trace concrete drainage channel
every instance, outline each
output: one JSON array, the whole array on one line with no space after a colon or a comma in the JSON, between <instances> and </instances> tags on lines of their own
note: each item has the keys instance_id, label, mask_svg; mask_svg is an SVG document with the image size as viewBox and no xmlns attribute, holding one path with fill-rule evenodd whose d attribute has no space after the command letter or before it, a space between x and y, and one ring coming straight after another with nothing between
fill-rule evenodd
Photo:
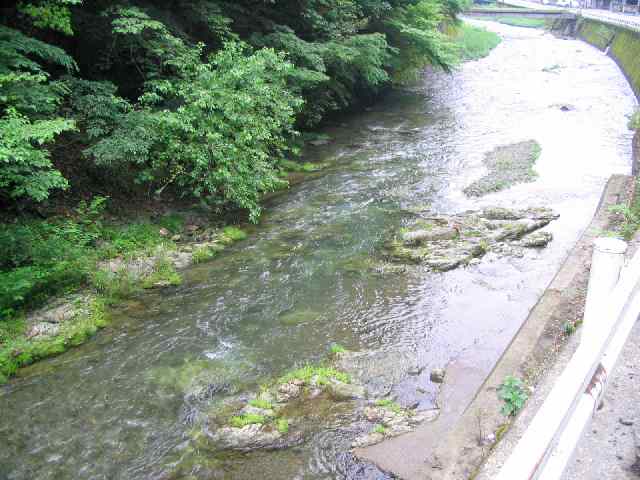
<instances>
[{"instance_id":1,"label":"concrete drainage channel","mask_svg":"<svg viewBox=\"0 0 640 480\"><path fill-rule=\"evenodd\" d=\"M579 322L582 317L594 241L599 232L609 229L615 221L609 207L619 203L630 204L634 187L634 177L614 174L607 182L599 205L591 223L569 254L562 266L490 374L452 428L438 434L436 445L428 460L411 478L428 478L434 480L493 479L542 403L577 345L579 335L565 336L563 326L568 322ZM503 415L497 391L508 375L524 378L534 391L522 412L513 421ZM527 476L517 476L507 480L535 478Z\"/></svg>"},{"instance_id":2,"label":"concrete drainage channel","mask_svg":"<svg viewBox=\"0 0 640 480\"><path fill-rule=\"evenodd\" d=\"M600 325L600 318L606 316L606 312L588 303L584 327L571 337L564 347L559 342L551 348L543 348L544 340L565 315L581 316L580 305L584 305L586 283L591 262L591 246L598 231L606 230L611 221L609 208L612 204L630 201L634 185L634 177L614 176L609 180L592 223L571 253L523 327L468 410L479 408L474 403L492 390L495 402L495 390L506 374L523 375L534 388L534 392L526 406L509 428L498 429L496 437L504 437L482 457L476 456L476 464L468 464L465 471L452 471L450 475L436 478L462 478L523 480L532 478L559 479L576 443L592 414L606 382L599 367L602 354L613 339L615 343L601 363L610 370L629 330L636 319L627 320L622 333L616 337L611 333L619 315L606 326ZM514 350L524 332L532 327L531 322L546 324L536 345L523 364L515 368L509 361L519 350ZM602 280L606 277L616 278L608 285L603 285L600 291L610 290L618 277L619 269L613 268L609 275L605 272L597 276ZM637 280L628 278L638 272L627 272L626 287ZM635 251L639 236L633 240L629 253ZM591 338L582 342L583 346L578 354L581 336ZM631 287L619 305L625 306ZM575 409L578 419L571 419L571 414ZM597 381L586 387L590 382L593 377ZM580 399L585 387L588 392ZM636 261L640 266L640 256L636 256Z\"/></svg>"}]
</instances>

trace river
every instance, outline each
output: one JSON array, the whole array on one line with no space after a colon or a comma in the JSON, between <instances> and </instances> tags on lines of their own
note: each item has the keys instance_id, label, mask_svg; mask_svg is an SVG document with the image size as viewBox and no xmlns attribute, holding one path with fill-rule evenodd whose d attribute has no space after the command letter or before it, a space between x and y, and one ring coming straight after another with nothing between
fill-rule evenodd
<instances>
[{"instance_id":1,"label":"river","mask_svg":"<svg viewBox=\"0 0 640 480\"><path fill-rule=\"evenodd\" d=\"M385 478L374 466L359 463L348 453L350 442L361 427L339 406L315 417L316 425L304 444L287 450L219 457L202 466L195 460L188 477L170 473L189 448L189 436L206 409L229 396L243 395L292 367L323 358L333 341L355 351L370 351L388 371L398 372L391 389L401 404L430 408L436 403L437 387L429 379L430 370L457 361L479 378L488 373L591 218L609 174L630 172L631 135L625 124L637 101L612 59L580 41L558 39L541 31L486 23L504 39L488 58L465 64L451 75L427 71L418 83L395 91L364 113L346 117L324 131L333 142L307 149L304 160L329 162L329 168L270 200L260 224L250 230L250 238L235 245L214 261L188 269L182 287L141 295L115 312L113 324L85 345L22 371L20 377L0 389L0 478L9 480L205 478L276 479ZM488 206L550 206L562 216L547 228L555 238L546 249L529 251L521 258L487 255L480 264L442 274L415 267L400 276L380 276L362 266L403 223L403 209L427 205L437 212L449 213ZM493 148L529 139L538 141L543 149L535 168L538 180L479 198L467 199L461 190L483 174L482 157ZM193 379L203 375L222 387L204 398L187 395ZM420 367L420 375L405 374L414 366Z\"/></svg>"}]
</instances>

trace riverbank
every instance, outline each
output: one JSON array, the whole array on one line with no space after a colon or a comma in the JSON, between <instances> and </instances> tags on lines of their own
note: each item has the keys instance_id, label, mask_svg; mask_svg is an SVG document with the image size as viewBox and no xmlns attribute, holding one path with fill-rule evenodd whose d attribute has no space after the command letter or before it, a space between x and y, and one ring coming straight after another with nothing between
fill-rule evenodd
<instances>
[{"instance_id":1,"label":"riverbank","mask_svg":"<svg viewBox=\"0 0 640 480\"><path fill-rule=\"evenodd\" d=\"M0 322L0 383L6 382L19 368L48 357L62 353L70 348L81 344L109 323L109 308L149 289L164 289L179 285L183 281L179 272L193 264L209 261L232 244L246 238L246 233L237 227L208 225L206 217L189 214L169 214L154 220L136 220L126 223L105 221L103 212L98 205L103 205L106 199L97 198L84 210L76 212L76 218L51 218L46 221L35 221L2 226L6 247L10 247L6 237L31 236L30 242L20 245L20 250L6 250L7 254L22 255L31 257L31 266L13 270L11 278L3 277L3 318Z\"/></svg>"},{"instance_id":2,"label":"riverbank","mask_svg":"<svg viewBox=\"0 0 640 480\"><path fill-rule=\"evenodd\" d=\"M62 206L63 212L43 220L31 217L8 217L0 227L0 244L6 253L2 261L6 271L0 281L0 385L15 374L20 367L63 352L74 346L80 345L108 323L111 309L146 289L175 287L181 283L180 271L195 263L209 261L234 242L245 238L245 233L232 226L225 227L225 215L216 214L209 208L197 208L186 203L180 207L170 200L161 205L150 201L144 210L118 199L116 208L107 213L108 198L98 196L76 207ZM460 47L465 61L485 57L499 42L499 37L493 33L470 25L463 24L449 32ZM284 193L288 188L315 176L336 160L315 162L282 161L280 175L288 187L262 196L263 204ZM306 133L307 150L331 143L331 138L321 134ZM245 228L252 228L245 218Z\"/></svg>"},{"instance_id":3,"label":"riverbank","mask_svg":"<svg viewBox=\"0 0 640 480\"><path fill-rule=\"evenodd\" d=\"M528 91L542 82L562 76L545 72L546 59L531 60L529 43L508 38L483 60L468 63L452 76L432 72L417 84L390 92L389 97L357 116L344 118L325 132L334 140L305 154L304 161L332 163L324 172L269 200L257 229L210 262L185 269L181 286L151 290L112 312L112 326L78 348L23 370L19 378L0 389L0 405L13 415L0 419L0 435L7 440L0 456L0 472L14 478L95 477L170 478L177 466L197 478L216 476L238 479L343 477L355 472L367 472L374 478L386 478L370 464L357 461L350 452L352 445L392 433L398 419L380 409L425 412L441 404L441 418L462 405L465 388L494 361L517 328L595 208L605 171L622 170L617 153L626 138L622 128L609 137L600 130L608 116L621 120L629 109L623 84L601 82L607 67L587 70L590 94L600 99L589 113L560 81L546 84L544 99ZM335 341L361 359L358 369L372 381L365 387L370 398L320 404L289 417L291 435L304 426L304 442L291 448L219 455L184 439L214 437L219 430L209 414L228 405L233 424L261 419L241 414L263 385L272 386L290 370L320 363ZM437 217L449 238L463 211L482 211L495 204L507 209L547 205L561 216L543 228L554 237L546 248L514 250L517 255L502 255L498 248L445 273L434 272L422 264L401 264L387 270L387 242L427 217ZM536 140L542 148L533 166L537 178L476 197L464 195L464 189L485 176L486 154L528 140ZM595 59L588 50L577 56L575 44L546 38L545 51L556 51L569 74ZM594 116L594 131L586 136L572 126ZM313 383L296 377L284 390L314 389ZM582 147L571 155L563 148L579 133ZM445 368L449 386L440 388L432 374ZM429 237L420 233L420 250L438 241L430 228ZM463 240L473 242L473 224L465 222ZM273 432L279 422L264 419L264 429ZM564 103L576 107L569 112L557 107ZM487 229L498 222L488 218Z\"/></svg>"}]
</instances>

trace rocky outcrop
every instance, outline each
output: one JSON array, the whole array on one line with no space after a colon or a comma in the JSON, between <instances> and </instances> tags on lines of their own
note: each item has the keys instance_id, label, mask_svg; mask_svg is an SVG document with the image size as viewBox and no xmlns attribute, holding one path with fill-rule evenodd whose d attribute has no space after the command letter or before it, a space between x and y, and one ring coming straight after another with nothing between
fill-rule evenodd
<instances>
[{"instance_id":1,"label":"rocky outcrop","mask_svg":"<svg viewBox=\"0 0 640 480\"><path fill-rule=\"evenodd\" d=\"M270 450L287 448L299 444L304 440L301 432L297 432L290 434L284 434L279 431L272 425L251 424L240 428L228 427L223 427L217 430L210 435L210 439L219 449L247 452L259 449L266 449Z\"/></svg>"},{"instance_id":2,"label":"rocky outcrop","mask_svg":"<svg viewBox=\"0 0 640 480\"><path fill-rule=\"evenodd\" d=\"M427 212L417 214L417 218L408 226L403 228L386 247L388 257L392 262L422 264L436 271L447 271L468 264L473 260L481 257L491 250L503 255L512 255L521 256L521 248L542 248L552 240L552 233L537 231L560 216L546 208L533 208L521 210L496 207L477 212L471 211L453 215L431 215Z\"/></svg>"},{"instance_id":3,"label":"rocky outcrop","mask_svg":"<svg viewBox=\"0 0 640 480\"><path fill-rule=\"evenodd\" d=\"M363 414L366 420L372 424L372 430L369 432L356 438L352 443L352 448L365 447L381 442L385 439L413 431L418 425L424 422L433 421L439 416L439 409L434 409L419 411L411 409L405 409L390 401L386 400L378 400L364 409Z\"/></svg>"},{"instance_id":4,"label":"rocky outcrop","mask_svg":"<svg viewBox=\"0 0 640 480\"><path fill-rule=\"evenodd\" d=\"M92 295L85 295L75 294L54 299L50 301L41 308L30 313L27 317L26 321L27 325L26 338L30 339L55 336L59 334L61 329L65 323L73 320L78 317L89 315L90 305L94 298Z\"/></svg>"}]
</instances>

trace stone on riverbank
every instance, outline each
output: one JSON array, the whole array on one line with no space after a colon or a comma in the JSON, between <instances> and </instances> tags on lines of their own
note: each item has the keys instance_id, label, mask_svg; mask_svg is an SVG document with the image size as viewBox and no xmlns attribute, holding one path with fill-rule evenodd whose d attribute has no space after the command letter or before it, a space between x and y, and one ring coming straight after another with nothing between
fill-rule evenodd
<instances>
[{"instance_id":1,"label":"stone on riverbank","mask_svg":"<svg viewBox=\"0 0 640 480\"><path fill-rule=\"evenodd\" d=\"M521 256L520 249L525 248L540 248L546 246L552 239L551 233L537 231L560 216L548 208L510 209L493 207L480 211L470 211L452 215L430 215L426 212L416 214L409 225L401 229L394 240L387 244L387 252L390 260L400 263L423 264L435 271L446 271L465 265L491 251L504 255Z\"/></svg>"}]
</instances>

